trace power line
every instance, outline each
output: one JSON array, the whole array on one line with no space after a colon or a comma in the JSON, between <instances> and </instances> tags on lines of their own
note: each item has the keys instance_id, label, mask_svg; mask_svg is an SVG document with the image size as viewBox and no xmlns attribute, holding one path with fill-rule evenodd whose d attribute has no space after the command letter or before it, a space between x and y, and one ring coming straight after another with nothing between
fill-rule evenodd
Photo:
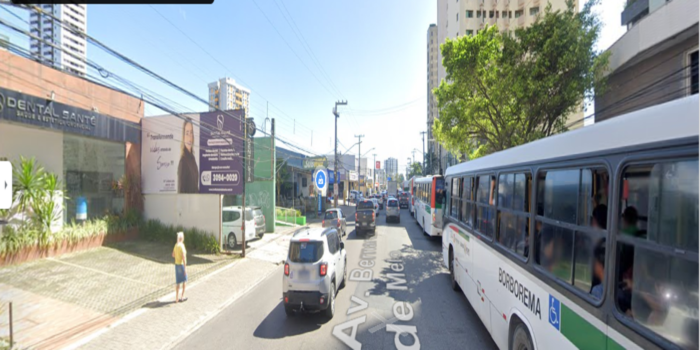
<instances>
[{"instance_id":1,"label":"power line","mask_svg":"<svg viewBox=\"0 0 700 350\"><path fill-rule=\"evenodd\" d=\"M45 14L52 18L54 22L58 22L66 29L77 34L85 37L96 46L125 62L135 67L143 72L172 87L199 101L208 105L208 103L194 94L175 84L116 51L92 37L82 32L77 32L72 28L65 25L62 21L51 14ZM100 73L105 72L109 75L116 76L112 73L108 72L103 68L93 64L84 58L78 58L85 63L89 65L94 65L93 68L97 69ZM34 36L27 32L17 28L3 21L2 24L33 38ZM231 117L242 121L242 119L217 108L219 111ZM315 154L298 146L287 143L291 146L310 154ZM36 39L53 46L62 52L62 49L53 45L38 37L35 37ZM35 12L44 13L40 8L33 6ZM166 108L162 108L155 103L151 103L164 111L169 110ZM266 131L258 129L266 135ZM69 54L75 55L68 51L64 51Z\"/></svg>"},{"instance_id":2,"label":"power line","mask_svg":"<svg viewBox=\"0 0 700 350\"><path fill-rule=\"evenodd\" d=\"M251 0L254 4L263 15L287 46L294 54L309 72L317 81L332 97L337 98L316 76L309 68L303 60L299 56L296 52L282 35L274 24L260 7L255 0Z\"/></svg>"},{"instance_id":3,"label":"power line","mask_svg":"<svg viewBox=\"0 0 700 350\"><path fill-rule=\"evenodd\" d=\"M287 18L277 3L277 0L274 0L275 4L280 11L287 22L292 29L298 40L302 43L302 47L303 47L312 59L312 60L320 71L322 75L327 79L331 86L345 101L345 97L343 95L326 72L319 60L317 58L314 52L306 40L303 34L299 29L296 24L291 14L290 14L283 1L281 0L280 1L291 22L287 20ZM296 35L298 31L299 35Z\"/></svg>"},{"instance_id":4,"label":"power line","mask_svg":"<svg viewBox=\"0 0 700 350\"><path fill-rule=\"evenodd\" d=\"M179 28L176 24L171 21L153 6L149 5L153 10L169 24L173 27L190 41L194 44L203 52L218 64L222 67L227 70L229 74L235 78L243 84L251 87L253 93L260 96L264 100L268 102L271 106L281 112L285 116L291 119L294 119L288 115L281 110L273 104L258 91L252 88L252 86L241 79L237 76L225 65L221 62L213 55L192 38L185 32ZM309 127L303 126L305 129L312 130Z\"/></svg>"}]
</instances>

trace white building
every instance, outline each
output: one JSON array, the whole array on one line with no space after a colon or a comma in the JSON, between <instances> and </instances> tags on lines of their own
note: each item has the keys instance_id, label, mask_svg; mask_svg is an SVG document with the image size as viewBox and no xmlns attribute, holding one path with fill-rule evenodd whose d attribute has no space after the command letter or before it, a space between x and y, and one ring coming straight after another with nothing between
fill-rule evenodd
<instances>
[{"instance_id":1,"label":"white building","mask_svg":"<svg viewBox=\"0 0 700 350\"><path fill-rule=\"evenodd\" d=\"M444 150L434 139L432 132L433 119L440 117L436 106L434 113L430 107L430 101L435 101L431 94L431 86L438 87L441 81L446 78L446 71L442 64L442 57L439 47L447 38L454 39L461 36L476 34L488 25L497 25L499 29L512 31L518 28L527 27L536 21L539 13L543 12L548 4L552 4L552 11L565 10L567 0L476 0L438 0L437 44L436 48L431 47L431 40L433 33L433 25L429 26L427 50L429 58L433 49L437 51L437 61L428 60L428 75L434 68L437 72L437 81L428 80L429 91L428 102L428 154L434 153L439 159L442 174L449 165L456 163L454 157ZM567 125L583 117L583 110L571 114L568 118ZM574 0L574 7L578 9L580 1ZM571 129L582 126L583 122L571 127Z\"/></svg>"},{"instance_id":2,"label":"white building","mask_svg":"<svg viewBox=\"0 0 700 350\"><path fill-rule=\"evenodd\" d=\"M209 92L209 110L212 111L219 109L220 110L224 110L245 109L245 115L249 117L249 104L250 90L236 83L234 79L226 77L214 82L208 84Z\"/></svg>"},{"instance_id":3,"label":"white building","mask_svg":"<svg viewBox=\"0 0 700 350\"><path fill-rule=\"evenodd\" d=\"M87 67L85 62L87 55L87 47L85 37L80 34L87 33L87 4L72 4L68 5L39 5L43 11L51 14L60 20L62 24L47 15L40 15L36 12L30 12L30 30L33 35L42 38L42 41L32 38L30 40L30 49L33 56L45 63L68 72L82 76L86 75ZM48 43L55 45L62 50L57 49Z\"/></svg>"},{"instance_id":4,"label":"white building","mask_svg":"<svg viewBox=\"0 0 700 350\"><path fill-rule=\"evenodd\" d=\"M398 176L398 160L394 158L389 158L383 163L385 163L384 168L388 177L390 177L394 178Z\"/></svg>"}]
</instances>

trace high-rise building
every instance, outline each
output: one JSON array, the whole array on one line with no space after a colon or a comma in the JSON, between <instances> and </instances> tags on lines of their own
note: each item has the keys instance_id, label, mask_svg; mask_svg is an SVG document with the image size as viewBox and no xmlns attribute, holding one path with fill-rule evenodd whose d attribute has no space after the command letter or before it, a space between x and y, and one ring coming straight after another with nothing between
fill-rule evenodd
<instances>
[{"instance_id":1,"label":"high-rise building","mask_svg":"<svg viewBox=\"0 0 700 350\"><path fill-rule=\"evenodd\" d=\"M441 147L437 141L429 141L434 139L432 128L434 121L438 116L438 112L437 101L432 91L438 87L439 82L438 73L438 62L440 58L439 48L438 29L436 24L431 24L428 29L427 36L427 124L428 154L434 153L437 157L441 152Z\"/></svg>"},{"instance_id":2,"label":"high-rise building","mask_svg":"<svg viewBox=\"0 0 700 350\"><path fill-rule=\"evenodd\" d=\"M249 116L249 102L250 90L236 83L234 79L226 77L214 82L208 84L209 90L209 110L213 111L218 109L223 110L244 109L246 116Z\"/></svg>"},{"instance_id":3,"label":"high-rise building","mask_svg":"<svg viewBox=\"0 0 700 350\"><path fill-rule=\"evenodd\" d=\"M393 158L389 158L385 160L384 168L386 172L386 176L394 178L397 177L398 173L398 159Z\"/></svg>"},{"instance_id":4,"label":"high-rise building","mask_svg":"<svg viewBox=\"0 0 700 350\"><path fill-rule=\"evenodd\" d=\"M87 50L86 40L83 34L87 32L87 5L82 4L44 5L39 5L43 11L52 15L60 20L62 24L47 15L31 12L30 17L30 30L33 35L41 38L41 40L30 38L30 49L33 56L43 63L52 65L56 68L78 75L85 76L87 68L86 64Z\"/></svg>"},{"instance_id":5,"label":"high-rise building","mask_svg":"<svg viewBox=\"0 0 700 350\"><path fill-rule=\"evenodd\" d=\"M549 3L552 7L552 11L563 10L567 8L567 0L456 0L438 0L437 47L437 62L432 63L428 60L429 72L432 68L431 64L436 65L437 75L436 88L446 77L446 71L442 64L442 56L438 46L448 38L453 39L466 35L475 35L487 25L497 25L500 30L505 31L529 26L537 20L539 14L543 12ZM435 141L428 141L428 155L432 152L438 157L442 175L448 166L455 163L455 157L447 152ZM428 140L434 139L431 129L435 118L440 118L438 109L433 114L428 106ZM570 114L567 121L567 126L583 118L583 110ZM582 126L583 122L573 125L570 129ZM427 32L429 41L433 24ZM574 7L578 9L578 0L574 0ZM430 40L427 47L430 53ZM428 85L432 83L429 78ZM432 101L430 96L427 101Z\"/></svg>"}]
</instances>

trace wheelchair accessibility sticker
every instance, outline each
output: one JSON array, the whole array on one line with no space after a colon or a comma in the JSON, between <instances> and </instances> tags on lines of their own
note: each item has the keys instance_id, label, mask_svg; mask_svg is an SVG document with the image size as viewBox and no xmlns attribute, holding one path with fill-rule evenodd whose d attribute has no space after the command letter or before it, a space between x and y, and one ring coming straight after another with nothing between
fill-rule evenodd
<instances>
[{"instance_id":1,"label":"wheelchair accessibility sticker","mask_svg":"<svg viewBox=\"0 0 700 350\"><path fill-rule=\"evenodd\" d=\"M561 318L560 309L560 301L551 295L549 297L549 308L548 312L549 316L548 315L549 322L552 326L558 330L560 330L560 324Z\"/></svg>"}]
</instances>

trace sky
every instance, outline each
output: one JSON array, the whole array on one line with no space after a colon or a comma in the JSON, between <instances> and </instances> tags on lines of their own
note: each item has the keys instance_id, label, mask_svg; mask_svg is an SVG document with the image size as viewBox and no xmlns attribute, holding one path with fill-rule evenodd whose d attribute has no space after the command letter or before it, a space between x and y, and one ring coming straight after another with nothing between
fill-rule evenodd
<instances>
[{"instance_id":1,"label":"sky","mask_svg":"<svg viewBox=\"0 0 700 350\"><path fill-rule=\"evenodd\" d=\"M339 107L338 132L339 152L357 154L356 135L364 135L360 149L365 157L383 161L390 157L398 159L400 169L405 169L409 157L421 162L422 143L420 132L425 130L427 117L426 36L429 25L437 20L437 0L360 0L348 1L276 0L250 0L226 1L218 0L212 5L88 5L88 34L115 50L206 100L208 96L207 84L228 76L252 91L250 114L261 128L267 115L276 120L276 135L314 154L324 155L333 153L334 120L332 109L336 101L347 100L348 105ZM168 105L180 112L200 112L208 110L206 105L175 90L90 45L87 51L88 58L111 72L169 100ZM599 49L606 49L625 32L619 17L625 0L605 0L598 8L603 24ZM28 39L0 27L0 33L9 34L11 42L28 47ZM0 18L20 26L27 26L4 11L0 11ZM148 105L146 115L164 114ZM28 14L23 10L11 9L26 21ZM119 84L111 76L105 82Z\"/></svg>"}]
</instances>

